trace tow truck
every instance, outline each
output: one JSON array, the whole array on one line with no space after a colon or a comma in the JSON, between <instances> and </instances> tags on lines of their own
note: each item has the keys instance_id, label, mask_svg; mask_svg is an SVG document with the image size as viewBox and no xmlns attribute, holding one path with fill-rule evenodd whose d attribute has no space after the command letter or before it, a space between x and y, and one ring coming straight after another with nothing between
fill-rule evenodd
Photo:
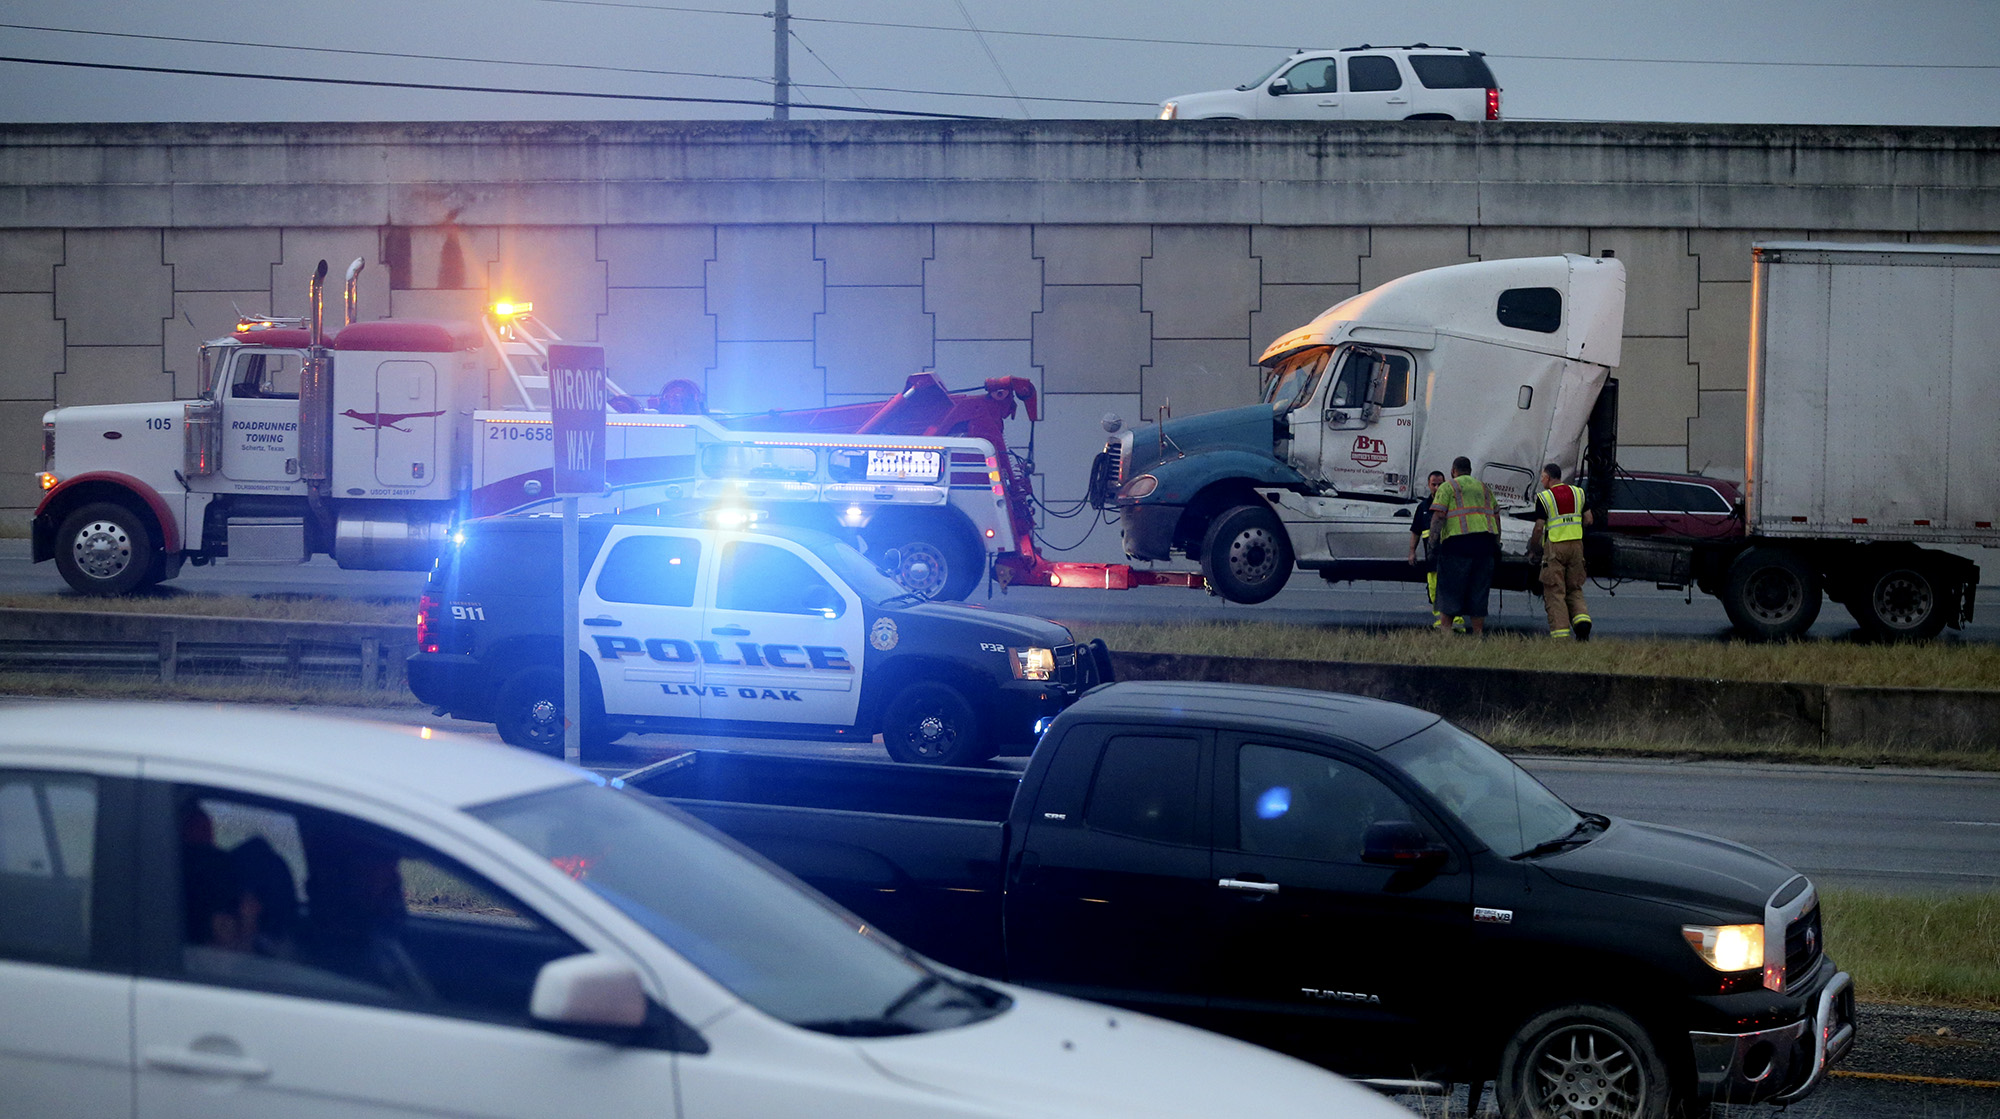
<instances>
[{"instance_id":1,"label":"tow truck","mask_svg":"<svg viewBox=\"0 0 2000 1119\"><path fill-rule=\"evenodd\" d=\"M428 570L456 524L485 515L546 511L554 504L547 347L563 340L523 302L496 302L480 325L356 317L359 259L346 272L345 324L329 331L324 321L325 261L309 286L310 319L253 316L202 348L196 399L56 408L43 416L42 500L32 522L32 559L54 560L69 586L84 594L124 595L175 577L186 563L297 564L324 553L347 569ZM1021 378L995 378L976 390L952 393L932 373L921 373L887 402L717 418L703 413L695 386L680 382L646 402L613 385L607 428L607 488L584 512L677 511L694 506L743 505L773 520L848 534L905 587L933 598L964 599L989 575L1000 584L1119 587L1157 582L1201 585L1199 574L1138 572L1125 565L1049 563L1036 551L1032 460L1008 449L1002 425L1024 404L1030 422L1040 419L1033 384Z\"/></svg>"}]
</instances>

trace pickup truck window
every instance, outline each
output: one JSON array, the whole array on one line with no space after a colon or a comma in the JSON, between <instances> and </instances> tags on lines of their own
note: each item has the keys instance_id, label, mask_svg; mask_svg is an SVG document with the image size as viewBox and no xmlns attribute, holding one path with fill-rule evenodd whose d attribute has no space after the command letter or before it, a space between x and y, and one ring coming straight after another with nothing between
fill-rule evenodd
<instances>
[{"instance_id":1,"label":"pickup truck window","mask_svg":"<svg viewBox=\"0 0 2000 1119\"><path fill-rule=\"evenodd\" d=\"M1395 820L1421 823L1421 817L1398 795L1373 775L1341 761L1303 750L1245 742L1237 751L1238 799L1237 849L1247 853L1360 864L1363 834L1372 823Z\"/></svg>"},{"instance_id":2,"label":"pickup truck window","mask_svg":"<svg viewBox=\"0 0 2000 1119\"><path fill-rule=\"evenodd\" d=\"M766 1014L800 1027L843 1036L879 1036L915 1033L969 1024L998 1014L1010 1004L1003 994L938 975L866 924L856 925L840 913L782 880L729 845L699 832L674 810L594 785L575 784L474 808L471 813L514 839L629 916L711 978Z\"/></svg>"},{"instance_id":3,"label":"pickup truck window","mask_svg":"<svg viewBox=\"0 0 2000 1119\"><path fill-rule=\"evenodd\" d=\"M1103 752L1085 810L1085 822L1092 828L1137 838L1184 845L1198 843L1197 812L1200 742L1192 738L1161 736L1121 735L1110 738Z\"/></svg>"},{"instance_id":4,"label":"pickup truck window","mask_svg":"<svg viewBox=\"0 0 2000 1119\"><path fill-rule=\"evenodd\" d=\"M720 562L716 603L718 610L808 615L838 618L845 612L846 600L800 557L774 545L743 541L725 543Z\"/></svg>"},{"instance_id":5,"label":"pickup truck window","mask_svg":"<svg viewBox=\"0 0 2000 1119\"><path fill-rule=\"evenodd\" d=\"M1510 858L1542 843L1571 834L1583 818L1539 781L1480 739L1442 720L1425 729L1380 751L1380 756L1406 773L1491 849Z\"/></svg>"},{"instance_id":6,"label":"pickup truck window","mask_svg":"<svg viewBox=\"0 0 2000 1119\"><path fill-rule=\"evenodd\" d=\"M698 540L676 536L632 536L619 541L605 560L596 585L597 595L605 601L676 607L691 607L694 603L701 548Z\"/></svg>"}]
</instances>

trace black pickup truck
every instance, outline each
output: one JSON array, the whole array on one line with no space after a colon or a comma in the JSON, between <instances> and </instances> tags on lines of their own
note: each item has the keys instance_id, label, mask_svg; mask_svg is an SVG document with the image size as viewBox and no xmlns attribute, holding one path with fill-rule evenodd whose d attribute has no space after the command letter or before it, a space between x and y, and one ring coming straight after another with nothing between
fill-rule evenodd
<instances>
[{"instance_id":1,"label":"black pickup truck","mask_svg":"<svg viewBox=\"0 0 2000 1119\"><path fill-rule=\"evenodd\" d=\"M1663 1117L1695 1102L1791 1102L1812 1091L1853 1042L1852 984L1825 953L1816 891L1803 875L1745 846L1680 830L1576 811L1490 746L1425 711L1363 698L1289 689L1130 681L1092 689L1053 722L1022 774L717 752L686 754L625 776L628 787L669 800L758 851L917 950L973 972L1187 1021L1377 1082L1495 1082L1506 1116Z\"/></svg>"}]
</instances>

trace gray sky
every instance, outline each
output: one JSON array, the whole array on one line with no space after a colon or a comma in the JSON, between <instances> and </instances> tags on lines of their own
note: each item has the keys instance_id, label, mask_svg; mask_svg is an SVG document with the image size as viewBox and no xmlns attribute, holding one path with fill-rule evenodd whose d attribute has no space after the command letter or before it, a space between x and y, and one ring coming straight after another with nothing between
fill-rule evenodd
<instances>
[{"instance_id":1,"label":"gray sky","mask_svg":"<svg viewBox=\"0 0 2000 1119\"><path fill-rule=\"evenodd\" d=\"M1503 89L1503 115L1519 119L2000 126L2000 3L1995 0L1543 0L1539 2L1440 0L1251 0L791 0L794 101L923 112L1035 118L1151 116L1153 104L1172 95L1239 84L1262 74L1293 48L1424 42L1485 50ZM768 118L774 59L769 0L0 0L0 56L243 74L759 101L751 105L391 89L0 63L0 119L6 122L639 119ZM798 107L793 119L862 115Z\"/></svg>"}]
</instances>

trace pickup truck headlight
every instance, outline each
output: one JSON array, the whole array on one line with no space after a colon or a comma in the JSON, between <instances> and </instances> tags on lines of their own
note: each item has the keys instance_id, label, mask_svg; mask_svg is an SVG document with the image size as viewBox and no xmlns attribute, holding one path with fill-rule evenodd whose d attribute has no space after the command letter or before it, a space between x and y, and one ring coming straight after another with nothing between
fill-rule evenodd
<instances>
[{"instance_id":1,"label":"pickup truck headlight","mask_svg":"<svg viewBox=\"0 0 2000 1119\"><path fill-rule=\"evenodd\" d=\"M1684 925L1682 934L1695 952L1709 965L1719 971L1732 972L1761 968L1764 962L1764 927L1759 923L1721 926Z\"/></svg>"},{"instance_id":2,"label":"pickup truck headlight","mask_svg":"<svg viewBox=\"0 0 2000 1119\"><path fill-rule=\"evenodd\" d=\"M1055 660L1053 650L1049 648L1022 648L1009 650L1015 678L1040 681L1053 680L1055 673Z\"/></svg>"},{"instance_id":3,"label":"pickup truck headlight","mask_svg":"<svg viewBox=\"0 0 2000 1119\"><path fill-rule=\"evenodd\" d=\"M1158 120L1172 120L1177 119L1178 106L1176 101L1170 100L1162 105L1157 115Z\"/></svg>"},{"instance_id":4,"label":"pickup truck headlight","mask_svg":"<svg viewBox=\"0 0 2000 1119\"><path fill-rule=\"evenodd\" d=\"M1124 490L1124 496L1135 499L1149 497L1157 488L1159 483L1155 476L1148 474L1135 478Z\"/></svg>"}]
</instances>

